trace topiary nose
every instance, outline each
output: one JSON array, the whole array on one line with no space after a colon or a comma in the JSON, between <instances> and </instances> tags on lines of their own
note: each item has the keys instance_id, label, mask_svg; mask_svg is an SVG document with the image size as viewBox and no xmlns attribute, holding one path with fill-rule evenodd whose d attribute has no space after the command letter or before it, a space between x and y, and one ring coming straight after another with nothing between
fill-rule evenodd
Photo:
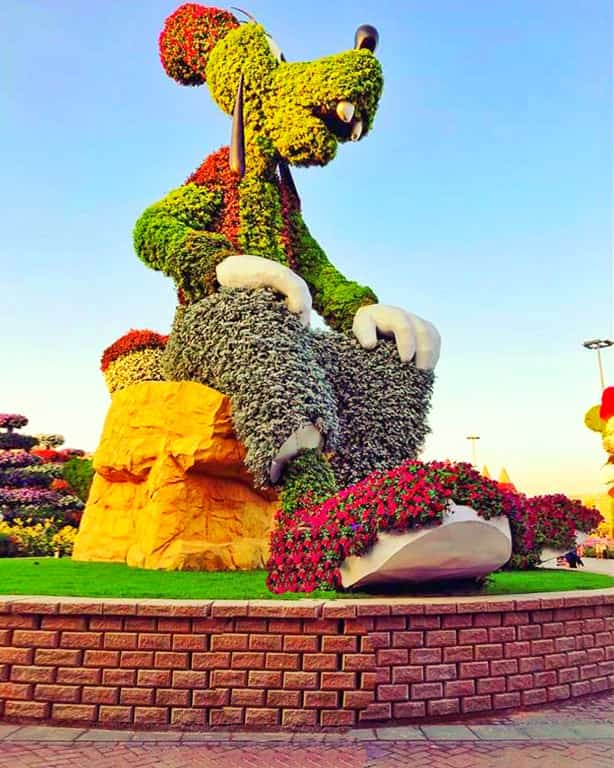
<instances>
[{"instance_id":1,"label":"topiary nose","mask_svg":"<svg viewBox=\"0 0 614 768\"><path fill-rule=\"evenodd\" d=\"M355 48L359 49L365 48L374 53L378 43L379 37L377 29L370 25L365 25L360 26L356 31L355 36Z\"/></svg>"}]
</instances>

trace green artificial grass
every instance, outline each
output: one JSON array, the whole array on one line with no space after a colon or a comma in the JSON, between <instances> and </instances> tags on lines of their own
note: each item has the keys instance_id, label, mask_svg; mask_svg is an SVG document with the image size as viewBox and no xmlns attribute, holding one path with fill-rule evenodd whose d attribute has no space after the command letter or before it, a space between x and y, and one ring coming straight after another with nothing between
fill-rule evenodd
<instances>
[{"instance_id":1,"label":"green artificial grass","mask_svg":"<svg viewBox=\"0 0 614 768\"><path fill-rule=\"evenodd\" d=\"M614 587L614 578L605 575L569 570L542 569L531 571L506 571L493 574L481 585L468 581L391 588L387 590L346 592L319 591L308 594L272 595L265 586L266 572L261 570L248 572L174 572L133 569L120 564L75 562L68 558L2 558L0 562L0 594L100 597L192 599L297 599L304 597L327 599L376 596L471 595L493 595L576 590Z\"/></svg>"}]
</instances>

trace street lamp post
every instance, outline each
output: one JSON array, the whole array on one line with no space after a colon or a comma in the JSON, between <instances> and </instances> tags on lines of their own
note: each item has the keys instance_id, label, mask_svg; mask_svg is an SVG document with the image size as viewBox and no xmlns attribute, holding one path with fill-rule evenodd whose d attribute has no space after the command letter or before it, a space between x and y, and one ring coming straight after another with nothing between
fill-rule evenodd
<instances>
[{"instance_id":1,"label":"street lamp post","mask_svg":"<svg viewBox=\"0 0 614 768\"><path fill-rule=\"evenodd\" d=\"M472 450L472 460L473 466L477 468L477 441L481 438L476 435L469 435L466 439L471 442Z\"/></svg>"},{"instance_id":2,"label":"street lamp post","mask_svg":"<svg viewBox=\"0 0 614 768\"><path fill-rule=\"evenodd\" d=\"M601 386L600 393L605 389L605 383L602 360L601 354L601 350L608 348L614 345L614 341L607 339L595 339L583 342L583 346L588 349L597 351L597 354Z\"/></svg>"}]
</instances>

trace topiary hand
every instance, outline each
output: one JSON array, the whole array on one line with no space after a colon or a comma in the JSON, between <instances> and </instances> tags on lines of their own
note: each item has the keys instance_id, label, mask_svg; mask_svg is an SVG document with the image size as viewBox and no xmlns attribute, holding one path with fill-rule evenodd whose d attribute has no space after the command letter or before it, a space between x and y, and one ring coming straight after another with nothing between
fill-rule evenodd
<instances>
[{"instance_id":1,"label":"topiary hand","mask_svg":"<svg viewBox=\"0 0 614 768\"><path fill-rule=\"evenodd\" d=\"M223 287L232 288L270 288L286 296L286 305L291 313L299 315L302 323L305 327L309 325L312 302L308 287L304 280L289 268L281 264L262 257L251 255L233 255L224 259L217 267L216 271L218 283Z\"/></svg>"},{"instance_id":2,"label":"topiary hand","mask_svg":"<svg viewBox=\"0 0 614 768\"><path fill-rule=\"evenodd\" d=\"M372 304L358 309L354 318L352 329L361 346L365 349L374 349L377 344L378 334L388 337L394 337L401 361L408 362L415 358L416 368L429 370L434 368L439 358L441 342L439 333L431 323L400 308L381 304Z\"/></svg>"}]
</instances>

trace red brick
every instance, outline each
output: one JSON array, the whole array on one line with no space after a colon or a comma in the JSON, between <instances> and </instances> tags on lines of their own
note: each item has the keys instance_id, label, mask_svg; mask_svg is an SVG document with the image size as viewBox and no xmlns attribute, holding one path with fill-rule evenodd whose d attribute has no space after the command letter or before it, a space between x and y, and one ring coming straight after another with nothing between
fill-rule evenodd
<instances>
[{"instance_id":1,"label":"red brick","mask_svg":"<svg viewBox=\"0 0 614 768\"><path fill-rule=\"evenodd\" d=\"M491 710L493 707L492 699L490 695L481 695L477 696L467 697L461 700L462 712L465 714L474 712Z\"/></svg>"},{"instance_id":2,"label":"red brick","mask_svg":"<svg viewBox=\"0 0 614 768\"><path fill-rule=\"evenodd\" d=\"M71 703L79 703L80 697L80 687L78 686L37 684L34 693L34 698L38 700L54 702ZM10 698L19 698L15 696Z\"/></svg>"},{"instance_id":3,"label":"red brick","mask_svg":"<svg viewBox=\"0 0 614 768\"><path fill-rule=\"evenodd\" d=\"M271 707L290 708L298 708L301 704L301 691L297 690L290 691L278 690L270 690L266 692L266 704ZM307 697L312 692L306 692L304 697ZM259 691L264 697L265 691ZM306 698L305 706L308 706Z\"/></svg>"},{"instance_id":4,"label":"red brick","mask_svg":"<svg viewBox=\"0 0 614 768\"><path fill-rule=\"evenodd\" d=\"M433 647L452 646L457 644L457 630L434 630L426 632L426 641L425 643L427 647Z\"/></svg>"},{"instance_id":5,"label":"red brick","mask_svg":"<svg viewBox=\"0 0 614 768\"><path fill-rule=\"evenodd\" d=\"M62 667L57 670L56 682L59 684L75 684L96 685L100 683L101 675L101 670L97 668L79 667Z\"/></svg>"},{"instance_id":6,"label":"red brick","mask_svg":"<svg viewBox=\"0 0 614 768\"><path fill-rule=\"evenodd\" d=\"M154 726L158 727L167 725L168 721L168 709L165 707L156 707L148 706L146 707L136 706L134 710L134 718L133 720L135 727L150 727Z\"/></svg>"},{"instance_id":7,"label":"red brick","mask_svg":"<svg viewBox=\"0 0 614 768\"><path fill-rule=\"evenodd\" d=\"M530 641L530 651L519 655L525 656L534 655L544 655L553 653L555 649L553 639L546 639L542 640Z\"/></svg>"},{"instance_id":8,"label":"red brick","mask_svg":"<svg viewBox=\"0 0 614 768\"><path fill-rule=\"evenodd\" d=\"M249 644L249 634L243 634L235 633L233 634L215 634L210 639L210 646L212 651L247 651Z\"/></svg>"},{"instance_id":9,"label":"red brick","mask_svg":"<svg viewBox=\"0 0 614 768\"><path fill-rule=\"evenodd\" d=\"M533 687L533 674L520 674L510 676L507 681L507 685L508 691L523 690L527 690Z\"/></svg>"},{"instance_id":10,"label":"red brick","mask_svg":"<svg viewBox=\"0 0 614 768\"><path fill-rule=\"evenodd\" d=\"M4 709L4 717L27 719L46 719L49 715L50 704L46 702L20 701L6 701Z\"/></svg>"},{"instance_id":11,"label":"red brick","mask_svg":"<svg viewBox=\"0 0 614 768\"><path fill-rule=\"evenodd\" d=\"M517 627L518 636L518 640L523 641L537 640L541 639L542 635L542 630L541 625L528 625L526 626L521 626Z\"/></svg>"},{"instance_id":12,"label":"red brick","mask_svg":"<svg viewBox=\"0 0 614 768\"><path fill-rule=\"evenodd\" d=\"M165 688L155 690L155 705L160 706L189 707L191 701L191 695L189 690L171 689L163 689Z\"/></svg>"},{"instance_id":13,"label":"red brick","mask_svg":"<svg viewBox=\"0 0 614 768\"><path fill-rule=\"evenodd\" d=\"M591 648L587 650L587 661L590 663L597 663L601 662L605 660L605 649L600 647L601 648Z\"/></svg>"},{"instance_id":14,"label":"red brick","mask_svg":"<svg viewBox=\"0 0 614 768\"><path fill-rule=\"evenodd\" d=\"M392 646L396 648L417 648L423 645L424 633L420 631L396 631L392 633Z\"/></svg>"},{"instance_id":15,"label":"red brick","mask_svg":"<svg viewBox=\"0 0 614 768\"><path fill-rule=\"evenodd\" d=\"M507 693L495 694L493 696L493 709L511 708L520 706L521 698L520 692L516 691Z\"/></svg>"},{"instance_id":16,"label":"red brick","mask_svg":"<svg viewBox=\"0 0 614 768\"><path fill-rule=\"evenodd\" d=\"M490 671L492 676L514 674L518 672L518 659L505 659L503 660L494 660L490 662Z\"/></svg>"},{"instance_id":17,"label":"red brick","mask_svg":"<svg viewBox=\"0 0 614 768\"><path fill-rule=\"evenodd\" d=\"M101 705L98 711L98 720L102 726L102 724L109 725L126 725L132 722L132 707L110 707Z\"/></svg>"},{"instance_id":18,"label":"red brick","mask_svg":"<svg viewBox=\"0 0 614 768\"><path fill-rule=\"evenodd\" d=\"M405 630L406 628L406 619L402 616L379 616L381 617L376 617L375 626L376 631Z\"/></svg>"},{"instance_id":19,"label":"red brick","mask_svg":"<svg viewBox=\"0 0 614 768\"><path fill-rule=\"evenodd\" d=\"M430 665L426 667L426 682L436 681L451 680L456 678L456 665L452 664L443 664L439 665Z\"/></svg>"},{"instance_id":20,"label":"red brick","mask_svg":"<svg viewBox=\"0 0 614 768\"><path fill-rule=\"evenodd\" d=\"M87 650L84 655L84 665L88 667L115 667L119 664L120 656L119 652L115 651L93 651ZM79 652L75 651L74 653L78 654Z\"/></svg>"},{"instance_id":21,"label":"red brick","mask_svg":"<svg viewBox=\"0 0 614 768\"><path fill-rule=\"evenodd\" d=\"M282 635L253 634L249 635L248 646L251 651L282 651ZM300 637L295 640L303 640L304 638ZM302 647L295 650L304 650ZM309 642L306 645L314 644ZM317 638L313 637L313 641ZM307 650L311 650L311 648L307 648Z\"/></svg>"},{"instance_id":22,"label":"red brick","mask_svg":"<svg viewBox=\"0 0 614 768\"><path fill-rule=\"evenodd\" d=\"M248 683L249 687L264 688L282 688L282 673L279 671L250 671L248 674ZM302 675L306 673L291 673Z\"/></svg>"},{"instance_id":23,"label":"red brick","mask_svg":"<svg viewBox=\"0 0 614 768\"><path fill-rule=\"evenodd\" d=\"M53 720L69 722L92 723L96 721L96 705L56 703L52 705L51 716Z\"/></svg>"},{"instance_id":24,"label":"red brick","mask_svg":"<svg viewBox=\"0 0 614 768\"><path fill-rule=\"evenodd\" d=\"M418 649L410 649L410 660L411 664L436 664L441 663L442 653L441 648L422 648Z\"/></svg>"},{"instance_id":25,"label":"red brick","mask_svg":"<svg viewBox=\"0 0 614 768\"><path fill-rule=\"evenodd\" d=\"M504 646L504 654L505 658L513 658L534 655L538 653L537 651L532 651L533 642L537 643L540 642L550 642L548 641L535 641L531 642L527 641L517 641L513 642L507 643Z\"/></svg>"},{"instance_id":26,"label":"red brick","mask_svg":"<svg viewBox=\"0 0 614 768\"><path fill-rule=\"evenodd\" d=\"M291 728L308 727L313 727L317 725L318 717L318 711L314 709L307 710L301 709L284 709L282 712L282 726Z\"/></svg>"},{"instance_id":27,"label":"red brick","mask_svg":"<svg viewBox=\"0 0 614 768\"><path fill-rule=\"evenodd\" d=\"M196 688L201 689L207 687L208 679L207 672L202 671L182 670L174 670L172 673L172 683L173 687L183 689L192 689ZM170 686L170 682L159 684L162 685Z\"/></svg>"},{"instance_id":28,"label":"red brick","mask_svg":"<svg viewBox=\"0 0 614 768\"><path fill-rule=\"evenodd\" d=\"M596 677L599 675L598 667L597 664L590 664L586 665L582 665L580 668L580 675L582 680L584 680Z\"/></svg>"},{"instance_id":29,"label":"red brick","mask_svg":"<svg viewBox=\"0 0 614 768\"><path fill-rule=\"evenodd\" d=\"M11 682L24 683L50 683L54 682L56 672L55 668L51 667L21 666L15 666L11 667L10 676ZM6 680L1 681L6 683Z\"/></svg>"},{"instance_id":30,"label":"red brick","mask_svg":"<svg viewBox=\"0 0 614 768\"><path fill-rule=\"evenodd\" d=\"M354 691L345 691L343 694L343 707L349 709L362 709L366 707L374 701L374 695L372 691L358 690ZM315 703L319 695L328 695L332 694L336 696L336 692L313 692L314 700ZM308 701L307 697L312 695L311 692L305 692L305 706L312 706ZM321 706L318 704L314 703L313 706ZM323 706L329 706L327 703Z\"/></svg>"},{"instance_id":31,"label":"red brick","mask_svg":"<svg viewBox=\"0 0 614 768\"><path fill-rule=\"evenodd\" d=\"M196 634L192 635L188 634L176 634L172 636L172 649L175 651L207 651L207 636L200 634Z\"/></svg>"},{"instance_id":32,"label":"red brick","mask_svg":"<svg viewBox=\"0 0 614 768\"><path fill-rule=\"evenodd\" d=\"M35 617L30 615L0 614L0 628L7 628L34 629L36 626Z\"/></svg>"},{"instance_id":33,"label":"red brick","mask_svg":"<svg viewBox=\"0 0 614 768\"><path fill-rule=\"evenodd\" d=\"M394 718L397 719L424 718L426 715L426 704L423 700L419 702L399 702L393 703L393 710Z\"/></svg>"},{"instance_id":34,"label":"red brick","mask_svg":"<svg viewBox=\"0 0 614 768\"><path fill-rule=\"evenodd\" d=\"M431 683L411 684L411 697L413 700L420 699L432 699L441 698L443 695L443 684L439 682L440 683Z\"/></svg>"},{"instance_id":35,"label":"red brick","mask_svg":"<svg viewBox=\"0 0 614 768\"><path fill-rule=\"evenodd\" d=\"M158 651L155 654L155 659L154 666L158 668L169 669L187 669L189 666L189 654L184 652Z\"/></svg>"},{"instance_id":36,"label":"red brick","mask_svg":"<svg viewBox=\"0 0 614 768\"><path fill-rule=\"evenodd\" d=\"M502 617L500 613L485 613L483 614L478 614L474 616L474 622L473 620L474 627L487 627L500 626L502 622Z\"/></svg>"},{"instance_id":37,"label":"red brick","mask_svg":"<svg viewBox=\"0 0 614 768\"><path fill-rule=\"evenodd\" d=\"M278 710L274 708L247 708L245 714L245 726L250 727L250 726L262 728L263 727L275 727L278 723Z\"/></svg>"},{"instance_id":38,"label":"red brick","mask_svg":"<svg viewBox=\"0 0 614 768\"><path fill-rule=\"evenodd\" d=\"M119 632L104 632L103 645L105 649L118 650L133 650L137 648L137 633Z\"/></svg>"},{"instance_id":39,"label":"red brick","mask_svg":"<svg viewBox=\"0 0 614 768\"><path fill-rule=\"evenodd\" d=\"M224 708L211 710L210 719L213 726L223 725L227 726L243 724L243 708L227 707L222 707Z\"/></svg>"},{"instance_id":40,"label":"red brick","mask_svg":"<svg viewBox=\"0 0 614 768\"><path fill-rule=\"evenodd\" d=\"M553 622L551 623L546 623L542 625L542 636L544 639L549 638L556 638L560 637L564 634L565 630L563 622Z\"/></svg>"},{"instance_id":41,"label":"red brick","mask_svg":"<svg viewBox=\"0 0 614 768\"><path fill-rule=\"evenodd\" d=\"M614 674L614 660L612 661L606 661L598 664L599 671L600 675L607 675Z\"/></svg>"},{"instance_id":42,"label":"red brick","mask_svg":"<svg viewBox=\"0 0 614 768\"><path fill-rule=\"evenodd\" d=\"M102 648L102 642L103 634L100 632L71 632L65 631L61 633L61 648L94 649Z\"/></svg>"},{"instance_id":43,"label":"red brick","mask_svg":"<svg viewBox=\"0 0 614 768\"><path fill-rule=\"evenodd\" d=\"M450 698L452 699L444 698L446 699L432 700L427 701L427 712L429 716L441 716L460 713L460 706L459 699L455 698Z\"/></svg>"},{"instance_id":44,"label":"red brick","mask_svg":"<svg viewBox=\"0 0 614 768\"><path fill-rule=\"evenodd\" d=\"M391 682L391 667L376 667L375 673L376 677L376 684L386 684Z\"/></svg>"},{"instance_id":45,"label":"red brick","mask_svg":"<svg viewBox=\"0 0 614 768\"><path fill-rule=\"evenodd\" d=\"M591 693L597 693L605 691L609 689L610 685L607 677L601 677L590 680L591 689Z\"/></svg>"},{"instance_id":46,"label":"red brick","mask_svg":"<svg viewBox=\"0 0 614 768\"><path fill-rule=\"evenodd\" d=\"M136 682L136 670L124 669L104 669L102 673L102 682L104 685L119 686L134 686Z\"/></svg>"},{"instance_id":47,"label":"red brick","mask_svg":"<svg viewBox=\"0 0 614 768\"><path fill-rule=\"evenodd\" d=\"M157 631L165 633L177 633L184 634L191 633L192 629L196 634L200 631L196 626L196 619L193 627L190 618L172 617L160 617L157 621ZM231 626L231 623L225 620L216 623L215 620L204 620L210 622L211 631L217 631L212 627L224 626L225 628Z\"/></svg>"},{"instance_id":48,"label":"red brick","mask_svg":"<svg viewBox=\"0 0 614 768\"><path fill-rule=\"evenodd\" d=\"M376 650L376 658L378 666L386 666L407 664L409 659L409 653L408 649L397 649L381 648Z\"/></svg>"},{"instance_id":49,"label":"red brick","mask_svg":"<svg viewBox=\"0 0 614 768\"><path fill-rule=\"evenodd\" d=\"M116 705L118 702L118 689L113 687L91 686L86 686L82 688L81 698L81 702L85 704L97 704Z\"/></svg>"},{"instance_id":50,"label":"red brick","mask_svg":"<svg viewBox=\"0 0 614 768\"><path fill-rule=\"evenodd\" d=\"M218 688L214 690L193 690L193 705L196 707L205 707L209 708L214 707L222 707L227 706L230 702L230 690Z\"/></svg>"},{"instance_id":51,"label":"red brick","mask_svg":"<svg viewBox=\"0 0 614 768\"><path fill-rule=\"evenodd\" d=\"M126 706L141 705L152 705L154 702L154 688L137 688L122 688L120 691L120 699L119 703Z\"/></svg>"},{"instance_id":52,"label":"red brick","mask_svg":"<svg viewBox=\"0 0 614 768\"><path fill-rule=\"evenodd\" d=\"M570 687L571 691L571 695L575 697L578 696L583 696L591 693L590 681L584 681L576 683L572 683Z\"/></svg>"},{"instance_id":53,"label":"red brick","mask_svg":"<svg viewBox=\"0 0 614 768\"><path fill-rule=\"evenodd\" d=\"M558 674L558 682L561 684L574 682L578 682L580 678L580 673L578 668L574 667L563 669L559 669Z\"/></svg>"},{"instance_id":54,"label":"red brick","mask_svg":"<svg viewBox=\"0 0 614 768\"><path fill-rule=\"evenodd\" d=\"M305 691L304 696L304 706L307 708L323 708L327 707L334 708L338 706L339 693L335 690L327 691ZM373 695L368 692L360 692L365 694L363 701L365 701L365 705L373 701ZM344 697L351 696L355 692L348 691L343 694ZM350 708L358 703L351 704L345 703L346 699L344 699L344 706Z\"/></svg>"},{"instance_id":55,"label":"red brick","mask_svg":"<svg viewBox=\"0 0 614 768\"><path fill-rule=\"evenodd\" d=\"M13 645L19 647L44 648L56 648L58 645L60 634L58 631L47 631L25 630L17 629L13 631Z\"/></svg>"},{"instance_id":56,"label":"red brick","mask_svg":"<svg viewBox=\"0 0 614 768\"><path fill-rule=\"evenodd\" d=\"M567 656L565 653L560 653L558 654L550 654L545 656L545 666L546 670L554 669L558 669L564 667L568 665Z\"/></svg>"},{"instance_id":57,"label":"red brick","mask_svg":"<svg viewBox=\"0 0 614 768\"><path fill-rule=\"evenodd\" d=\"M87 626L75 626L57 627L63 629L68 629L77 631L89 629L91 631L102 631L121 632L124 628L124 621L123 617L115 616L91 616L87 622ZM85 619L74 618L75 622L82 620L85 624ZM69 619L73 617L57 617Z\"/></svg>"},{"instance_id":58,"label":"red brick","mask_svg":"<svg viewBox=\"0 0 614 768\"><path fill-rule=\"evenodd\" d=\"M404 701L408 699L409 693L409 688L407 684L396 684L392 685L380 685L377 690L377 697L378 701Z\"/></svg>"},{"instance_id":59,"label":"red brick","mask_svg":"<svg viewBox=\"0 0 614 768\"><path fill-rule=\"evenodd\" d=\"M585 649L594 647L595 641L594 635L580 635L576 637L576 644L578 649Z\"/></svg>"},{"instance_id":60,"label":"red brick","mask_svg":"<svg viewBox=\"0 0 614 768\"><path fill-rule=\"evenodd\" d=\"M453 680L445 682L444 687L444 695L446 698L450 697L471 696L475 694L475 680Z\"/></svg>"},{"instance_id":61,"label":"red brick","mask_svg":"<svg viewBox=\"0 0 614 768\"><path fill-rule=\"evenodd\" d=\"M424 678L424 666L401 666L392 668L392 683L402 683L423 682Z\"/></svg>"},{"instance_id":62,"label":"red brick","mask_svg":"<svg viewBox=\"0 0 614 768\"><path fill-rule=\"evenodd\" d=\"M133 668L137 669L142 668L150 668L154 666L154 652L150 651L120 651L120 661L119 665L123 668Z\"/></svg>"},{"instance_id":63,"label":"red brick","mask_svg":"<svg viewBox=\"0 0 614 768\"><path fill-rule=\"evenodd\" d=\"M360 675L360 688L364 690L375 690L376 684L376 674L372 672L361 672Z\"/></svg>"},{"instance_id":64,"label":"red brick","mask_svg":"<svg viewBox=\"0 0 614 768\"><path fill-rule=\"evenodd\" d=\"M279 637L282 638L282 647L273 647L263 648L263 650L279 651L282 650L286 652L317 652L319 644L319 636L315 635L288 635L284 636L268 636L274 639ZM356 638L347 638L355 646L356 642ZM250 636L250 648L252 639Z\"/></svg>"},{"instance_id":65,"label":"red brick","mask_svg":"<svg viewBox=\"0 0 614 768\"><path fill-rule=\"evenodd\" d=\"M155 618L151 617L126 616L122 619L124 623L123 627L126 631L133 632L146 632L155 631L157 627L157 623ZM122 627L109 627L109 629L119 629Z\"/></svg>"},{"instance_id":66,"label":"red brick","mask_svg":"<svg viewBox=\"0 0 614 768\"><path fill-rule=\"evenodd\" d=\"M567 658L569 666L574 666L583 664L588 661L588 652L585 650L581 650L577 651L572 651L567 654Z\"/></svg>"},{"instance_id":67,"label":"red brick","mask_svg":"<svg viewBox=\"0 0 614 768\"><path fill-rule=\"evenodd\" d=\"M350 636L325 636L322 637L322 652L338 652L351 653L357 651L357 638ZM285 650L290 650L284 646Z\"/></svg>"},{"instance_id":68,"label":"red brick","mask_svg":"<svg viewBox=\"0 0 614 768\"><path fill-rule=\"evenodd\" d=\"M553 615L553 611L550 609L546 609L544 610L539 610L531 611L531 617L532 623L544 624L544 623L552 621Z\"/></svg>"},{"instance_id":69,"label":"red brick","mask_svg":"<svg viewBox=\"0 0 614 768\"><path fill-rule=\"evenodd\" d=\"M569 685L557 685L547 689L548 701L553 701L566 699L570 697L570 689Z\"/></svg>"},{"instance_id":70,"label":"red brick","mask_svg":"<svg viewBox=\"0 0 614 768\"><path fill-rule=\"evenodd\" d=\"M543 671L545 665L544 658L545 657L539 656L533 657L519 658L519 672L523 673L541 671Z\"/></svg>"},{"instance_id":71,"label":"red brick","mask_svg":"<svg viewBox=\"0 0 614 768\"><path fill-rule=\"evenodd\" d=\"M233 706L243 706L260 707L264 705L265 701L266 693L264 689L236 688L231 691L231 697L230 704Z\"/></svg>"},{"instance_id":72,"label":"red brick","mask_svg":"<svg viewBox=\"0 0 614 768\"><path fill-rule=\"evenodd\" d=\"M529 706L547 703L547 689L543 688L541 689L535 689L524 691L521 694L522 706Z\"/></svg>"},{"instance_id":73,"label":"red brick","mask_svg":"<svg viewBox=\"0 0 614 768\"><path fill-rule=\"evenodd\" d=\"M299 619L269 619L269 632L272 634L303 634L303 622ZM330 619L325 619L320 622L314 621L306 622L309 634L317 634L321 631L324 632L329 631L324 627L331 628L336 632L337 621ZM279 611L279 608L274 609Z\"/></svg>"},{"instance_id":74,"label":"red brick","mask_svg":"<svg viewBox=\"0 0 614 768\"><path fill-rule=\"evenodd\" d=\"M171 711L171 726L177 726L181 728L185 727L188 728L197 727L201 730L205 729L206 723L205 716L202 710L197 710L190 708L173 708Z\"/></svg>"},{"instance_id":75,"label":"red brick","mask_svg":"<svg viewBox=\"0 0 614 768\"><path fill-rule=\"evenodd\" d=\"M474 646L451 646L443 649L443 659L444 663L452 662L471 661L474 659Z\"/></svg>"},{"instance_id":76,"label":"red brick","mask_svg":"<svg viewBox=\"0 0 614 768\"><path fill-rule=\"evenodd\" d=\"M492 627L488 629L488 641L491 643L514 642L516 638L516 628L513 626L506 626L504 627Z\"/></svg>"},{"instance_id":77,"label":"red brick","mask_svg":"<svg viewBox=\"0 0 614 768\"><path fill-rule=\"evenodd\" d=\"M263 618L235 617L235 630L240 633L246 632L251 633L257 633L261 634L267 632L267 620Z\"/></svg>"},{"instance_id":78,"label":"red brick","mask_svg":"<svg viewBox=\"0 0 614 768\"><path fill-rule=\"evenodd\" d=\"M442 629L457 628L467 628L472 626L472 614L456 614L454 615L447 615L443 616L442 625Z\"/></svg>"},{"instance_id":79,"label":"red brick","mask_svg":"<svg viewBox=\"0 0 614 768\"><path fill-rule=\"evenodd\" d=\"M0 683L0 699L28 700L32 698L32 692L34 687L32 684L26 683L2 682L4 683Z\"/></svg>"},{"instance_id":80,"label":"red brick","mask_svg":"<svg viewBox=\"0 0 614 768\"><path fill-rule=\"evenodd\" d=\"M501 693L506 691L506 677L492 677L488 678L477 679L477 693L482 694Z\"/></svg>"},{"instance_id":81,"label":"red brick","mask_svg":"<svg viewBox=\"0 0 614 768\"><path fill-rule=\"evenodd\" d=\"M557 684L557 673L553 669L548 671L540 672L536 672L534 675L534 683L536 688L549 687Z\"/></svg>"},{"instance_id":82,"label":"red brick","mask_svg":"<svg viewBox=\"0 0 614 768\"><path fill-rule=\"evenodd\" d=\"M364 654L343 654L342 667L343 671L367 671L373 669L375 666L375 654L362 653Z\"/></svg>"},{"instance_id":83,"label":"red brick","mask_svg":"<svg viewBox=\"0 0 614 768\"><path fill-rule=\"evenodd\" d=\"M247 671L243 670L215 670L211 672L211 687L215 688L218 687L222 688L231 687L245 687L247 683Z\"/></svg>"},{"instance_id":84,"label":"red brick","mask_svg":"<svg viewBox=\"0 0 614 768\"><path fill-rule=\"evenodd\" d=\"M231 665L233 669L262 669L264 666L264 662L265 654L262 652L232 652Z\"/></svg>"},{"instance_id":85,"label":"red brick","mask_svg":"<svg viewBox=\"0 0 614 768\"><path fill-rule=\"evenodd\" d=\"M582 634L582 629L583 623L579 620L572 621L565 621L565 635L575 635Z\"/></svg>"},{"instance_id":86,"label":"red brick","mask_svg":"<svg viewBox=\"0 0 614 768\"><path fill-rule=\"evenodd\" d=\"M610 631L606 632L599 632L595 634L595 646L609 646L612 642L614 633Z\"/></svg>"},{"instance_id":87,"label":"red brick","mask_svg":"<svg viewBox=\"0 0 614 768\"><path fill-rule=\"evenodd\" d=\"M392 707L391 703L388 702L384 703L373 703L369 705L363 710L359 712L359 721L370 721L389 720L392 715Z\"/></svg>"},{"instance_id":88,"label":"red brick","mask_svg":"<svg viewBox=\"0 0 614 768\"><path fill-rule=\"evenodd\" d=\"M192 666L194 669L201 670L205 669L228 668L230 665L231 654L228 652L205 652L203 653L194 653L192 657Z\"/></svg>"},{"instance_id":89,"label":"red brick","mask_svg":"<svg viewBox=\"0 0 614 768\"><path fill-rule=\"evenodd\" d=\"M165 631L184 634L192 632L209 635L223 633L233 632L233 619L229 618L208 618L194 618L190 624L188 623L187 627L172 627L164 626L160 623L157 627L160 631Z\"/></svg>"},{"instance_id":90,"label":"red brick","mask_svg":"<svg viewBox=\"0 0 614 768\"><path fill-rule=\"evenodd\" d=\"M483 645L475 645L475 657L476 661L485 660L499 659L503 658L503 644L487 644Z\"/></svg>"},{"instance_id":91,"label":"red brick","mask_svg":"<svg viewBox=\"0 0 614 768\"><path fill-rule=\"evenodd\" d=\"M267 670L300 670L300 654L282 653L267 653L265 664Z\"/></svg>"},{"instance_id":92,"label":"red brick","mask_svg":"<svg viewBox=\"0 0 614 768\"><path fill-rule=\"evenodd\" d=\"M306 671L336 671L338 664L337 654L330 654L321 653L317 654L303 654L303 669Z\"/></svg>"},{"instance_id":93,"label":"red brick","mask_svg":"<svg viewBox=\"0 0 614 768\"><path fill-rule=\"evenodd\" d=\"M467 644L468 645L472 645L478 643L484 643L488 642L488 630L484 628L473 629L461 629L458 633L458 641L459 645Z\"/></svg>"},{"instance_id":94,"label":"red brick","mask_svg":"<svg viewBox=\"0 0 614 768\"><path fill-rule=\"evenodd\" d=\"M0 647L0 663L13 664L22 664L24 665L32 663L34 656L34 650L32 649L7 647ZM36 654L52 652L50 651L42 651L38 650Z\"/></svg>"},{"instance_id":95,"label":"red brick","mask_svg":"<svg viewBox=\"0 0 614 768\"><path fill-rule=\"evenodd\" d=\"M583 632L588 633L603 632L606 628L605 623L603 618L593 618L591 619L587 619L583 621Z\"/></svg>"},{"instance_id":96,"label":"red brick","mask_svg":"<svg viewBox=\"0 0 614 768\"><path fill-rule=\"evenodd\" d=\"M356 684L356 674L352 672L321 672L321 686L322 690L347 690L355 688Z\"/></svg>"},{"instance_id":97,"label":"red brick","mask_svg":"<svg viewBox=\"0 0 614 768\"><path fill-rule=\"evenodd\" d=\"M410 630L419 629L435 630L441 628L441 617L434 615L419 615L413 616L414 615L408 617L408 625Z\"/></svg>"},{"instance_id":98,"label":"red brick","mask_svg":"<svg viewBox=\"0 0 614 768\"><path fill-rule=\"evenodd\" d=\"M362 638L361 642L367 644L370 650L386 649L390 649L391 645L391 632L371 632L366 638Z\"/></svg>"},{"instance_id":99,"label":"red brick","mask_svg":"<svg viewBox=\"0 0 614 768\"><path fill-rule=\"evenodd\" d=\"M355 724L356 715L353 711L325 710L320 713L320 724L324 727L348 727Z\"/></svg>"},{"instance_id":100,"label":"red brick","mask_svg":"<svg viewBox=\"0 0 614 768\"><path fill-rule=\"evenodd\" d=\"M171 635L168 633L141 633L138 636L138 648L142 650L171 650ZM129 648L133 648L137 646L130 646L126 645L120 647ZM113 646L117 648L121 646Z\"/></svg>"},{"instance_id":101,"label":"red brick","mask_svg":"<svg viewBox=\"0 0 614 768\"><path fill-rule=\"evenodd\" d=\"M472 678L487 677L489 674L489 662L466 662L464 663L460 663L459 668L459 676L461 679Z\"/></svg>"},{"instance_id":102,"label":"red brick","mask_svg":"<svg viewBox=\"0 0 614 768\"><path fill-rule=\"evenodd\" d=\"M47 616L43 616L41 620L41 630L61 630L82 631L87 630L87 621L84 617L74 616L51 615Z\"/></svg>"}]
</instances>

